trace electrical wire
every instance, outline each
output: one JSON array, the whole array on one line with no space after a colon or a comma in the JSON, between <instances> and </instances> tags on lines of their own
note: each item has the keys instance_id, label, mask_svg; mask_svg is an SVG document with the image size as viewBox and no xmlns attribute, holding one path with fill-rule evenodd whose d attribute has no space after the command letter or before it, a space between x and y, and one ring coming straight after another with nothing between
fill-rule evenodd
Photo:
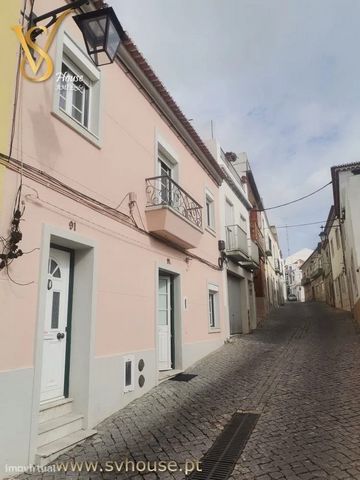
<instances>
[{"instance_id":1,"label":"electrical wire","mask_svg":"<svg viewBox=\"0 0 360 480\"><path fill-rule=\"evenodd\" d=\"M95 199L65 184L54 177L28 164L19 161L13 158L12 158L7 162L4 165L17 173L22 163L23 165L24 176L39 184L51 189L75 201L112 218L127 224L133 224L133 220L130 216L118 211L114 208ZM2 163L1 160L2 155L0 152L0 164Z\"/></svg>"},{"instance_id":2,"label":"electrical wire","mask_svg":"<svg viewBox=\"0 0 360 480\"><path fill-rule=\"evenodd\" d=\"M23 184L23 164L22 159L19 162L20 166L18 172L20 175L20 180L18 188L16 192L9 235L7 238L0 236L3 248L0 257L1 258L0 269L5 267L8 279L13 283L19 286L33 285L33 281L25 283L15 281L10 274L9 270L9 266L13 263L14 259L24 254L17 244L22 240L22 234L19 228L20 222L23 216L25 209L25 204L21 209L21 200ZM7 162L11 161L15 135L16 127L16 119L18 111L20 92L20 68L23 52L20 44L19 49L15 82L14 98L11 125L11 129ZM24 29L27 6L27 0L24 1L21 24ZM31 4L30 11L30 22L33 14L35 0L30 0ZM38 248L34 248L25 254L30 254Z\"/></svg>"},{"instance_id":3,"label":"electrical wire","mask_svg":"<svg viewBox=\"0 0 360 480\"><path fill-rule=\"evenodd\" d=\"M26 252L23 251L23 253L22 251L23 255L29 254L37 250L41 250L40 249L39 247L36 247L31 250Z\"/></svg>"},{"instance_id":4,"label":"electrical wire","mask_svg":"<svg viewBox=\"0 0 360 480\"><path fill-rule=\"evenodd\" d=\"M121 201L115 208L117 210L120 208L125 200L129 195L129 193L126 193L126 194Z\"/></svg>"},{"instance_id":5,"label":"electrical wire","mask_svg":"<svg viewBox=\"0 0 360 480\"><path fill-rule=\"evenodd\" d=\"M10 276L9 270L9 266L7 263L6 268L6 270L8 278L11 282L19 286L26 286L36 283L33 281L25 283L21 283L16 281Z\"/></svg>"},{"instance_id":6,"label":"electrical wire","mask_svg":"<svg viewBox=\"0 0 360 480\"><path fill-rule=\"evenodd\" d=\"M310 222L301 224L285 225L275 226L276 229L287 228L292 228L305 226L309 226L318 224L322 224L326 222L327 221L319 221L315 222ZM265 230L271 230L271 227L265 227Z\"/></svg>"},{"instance_id":7,"label":"electrical wire","mask_svg":"<svg viewBox=\"0 0 360 480\"><path fill-rule=\"evenodd\" d=\"M254 211L266 211L276 209L293 204L303 200L312 196L324 189L331 184L332 184L332 180L325 185L312 192L311 193L299 198L292 201L286 202L286 203L270 207L261 209L257 209Z\"/></svg>"},{"instance_id":8,"label":"electrical wire","mask_svg":"<svg viewBox=\"0 0 360 480\"><path fill-rule=\"evenodd\" d=\"M146 229L141 215L138 204L136 201L135 203L138 213L139 217L141 221L142 226L144 231L146 231Z\"/></svg>"},{"instance_id":9,"label":"electrical wire","mask_svg":"<svg viewBox=\"0 0 360 480\"><path fill-rule=\"evenodd\" d=\"M85 223L93 226L119 238L125 243L137 246L142 249L154 253L159 254L158 250L151 248L144 243L137 241L133 238L128 236L88 219L83 217L76 213L71 212L52 203L42 199L38 196L34 196L29 194L24 197L30 200L38 201L55 209L69 217L69 216L74 217ZM218 271L219 267L211 262L199 256L176 247L172 243L163 239L158 241L170 248L175 249L188 257L198 260L201 263L205 264L211 268ZM126 225L131 228L148 237L151 236L147 231L129 224ZM183 256L166 253L165 255L174 259L175 260L182 260ZM152 239L157 240L153 236Z\"/></svg>"}]
</instances>

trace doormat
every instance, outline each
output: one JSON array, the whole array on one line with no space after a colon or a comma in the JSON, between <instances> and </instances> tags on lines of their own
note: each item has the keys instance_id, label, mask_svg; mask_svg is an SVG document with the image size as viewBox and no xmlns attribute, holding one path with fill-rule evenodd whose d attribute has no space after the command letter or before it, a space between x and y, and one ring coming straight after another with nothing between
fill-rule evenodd
<instances>
[{"instance_id":1,"label":"doormat","mask_svg":"<svg viewBox=\"0 0 360 480\"><path fill-rule=\"evenodd\" d=\"M180 374L178 374L170 379L172 381L184 382L188 382L193 379L193 378L199 376L195 374L178 373Z\"/></svg>"},{"instance_id":2,"label":"doormat","mask_svg":"<svg viewBox=\"0 0 360 480\"><path fill-rule=\"evenodd\" d=\"M191 480L224 480L228 479L232 472L238 459L240 456L260 416L259 414L249 413L235 413L230 421L222 432L217 438L212 446L200 461L201 471L195 471L185 478Z\"/></svg>"}]
</instances>

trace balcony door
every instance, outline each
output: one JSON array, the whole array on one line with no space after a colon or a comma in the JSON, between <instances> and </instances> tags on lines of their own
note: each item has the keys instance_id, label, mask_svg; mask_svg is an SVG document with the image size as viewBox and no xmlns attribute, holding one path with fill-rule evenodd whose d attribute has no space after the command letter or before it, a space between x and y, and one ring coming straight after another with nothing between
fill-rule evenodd
<instances>
[{"instance_id":1,"label":"balcony door","mask_svg":"<svg viewBox=\"0 0 360 480\"><path fill-rule=\"evenodd\" d=\"M170 205L171 203L172 192L171 183L170 179L173 177L173 171L170 165L162 157L158 157L158 162L159 176L161 176L159 188L160 192L161 203L164 204Z\"/></svg>"},{"instance_id":2,"label":"balcony door","mask_svg":"<svg viewBox=\"0 0 360 480\"><path fill-rule=\"evenodd\" d=\"M230 201L226 199L225 208L225 220L226 226L229 226L234 225L234 209L233 205Z\"/></svg>"},{"instance_id":3,"label":"balcony door","mask_svg":"<svg viewBox=\"0 0 360 480\"><path fill-rule=\"evenodd\" d=\"M225 222L226 246L229 250L233 248L235 232L234 221L234 208L232 203L227 199L226 198L225 207Z\"/></svg>"}]
</instances>

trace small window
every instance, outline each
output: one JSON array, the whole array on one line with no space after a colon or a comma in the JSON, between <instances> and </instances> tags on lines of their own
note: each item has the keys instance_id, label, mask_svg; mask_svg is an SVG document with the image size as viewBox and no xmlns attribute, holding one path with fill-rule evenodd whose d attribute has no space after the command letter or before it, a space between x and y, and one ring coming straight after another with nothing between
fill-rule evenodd
<instances>
[{"instance_id":1,"label":"small window","mask_svg":"<svg viewBox=\"0 0 360 480\"><path fill-rule=\"evenodd\" d=\"M218 290L216 286L210 286L208 292L208 301L209 307L208 305L209 321L209 328L211 329L215 329L219 328L218 309Z\"/></svg>"},{"instance_id":2,"label":"small window","mask_svg":"<svg viewBox=\"0 0 360 480\"><path fill-rule=\"evenodd\" d=\"M335 230L336 246L338 250L340 247L340 239L339 230L337 227Z\"/></svg>"},{"instance_id":3,"label":"small window","mask_svg":"<svg viewBox=\"0 0 360 480\"><path fill-rule=\"evenodd\" d=\"M59 278L61 278L61 274L60 269L56 261L52 259L49 259L48 268L48 273L54 277Z\"/></svg>"},{"instance_id":4,"label":"small window","mask_svg":"<svg viewBox=\"0 0 360 480\"><path fill-rule=\"evenodd\" d=\"M215 231L215 218L214 203L214 199L208 194L206 194L206 226L211 229Z\"/></svg>"},{"instance_id":5,"label":"small window","mask_svg":"<svg viewBox=\"0 0 360 480\"><path fill-rule=\"evenodd\" d=\"M55 87L53 106L53 114L78 133L96 145L100 147L100 105L101 73L89 58L65 32L64 34L58 36L58 47L59 53L56 58L54 87Z\"/></svg>"},{"instance_id":6,"label":"small window","mask_svg":"<svg viewBox=\"0 0 360 480\"><path fill-rule=\"evenodd\" d=\"M90 102L90 95L91 83L88 78L74 69L70 68L70 63L65 56L62 65L62 76L60 77L59 88L59 108L77 122L87 129L89 128Z\"/></svg>"},{"instance_id":7,"label":"small window","mask_svg":"<svg viewBox=\"0 0 360 480\"><path fill-rule=\"evenodd\" d=\"M60 292L54 290L53 295L52 309L51 320L51 329L58 329L59 325L59 319L60 299Z\"/></svg>"},{"instance_id":8,"label":"small window","mask_svg":"<svg viewBox=\"0 0 360 480\"><path fill-rule=\"evenodd\" d=\"M334 258L334 250L333 239L331 239L330 242L331 253Z\"/></svg>"},{"instance_id":9,"label":"small window","mask_svg":"<svg viewBox=\"0 0 360 480\"><path fill-rule=\"evenodd\" d=\"M225 206L225 227L234 225L234 208L232 203L226 197Z\"/></svg>"},{"instance_id":10,"label":"small window","mask_svg":"<svg viewBox=\"0 0 360 480\"><path fill-rule=\"evenodd\" d=\"M128 357L124 357L124 392L134 391L134 356L126 356Z\"/></svg>"},{"instance_id":11,"label":"small window","mask_svg":"<svg viewBox=\"0 0 360 480\"><path fill-rule=\"evenodd\" d=\"M243 228L246 233L247 231L247 221L245 217L241 214L240 215L240 224L242 228Z\"/></svg>"}]
</instances>

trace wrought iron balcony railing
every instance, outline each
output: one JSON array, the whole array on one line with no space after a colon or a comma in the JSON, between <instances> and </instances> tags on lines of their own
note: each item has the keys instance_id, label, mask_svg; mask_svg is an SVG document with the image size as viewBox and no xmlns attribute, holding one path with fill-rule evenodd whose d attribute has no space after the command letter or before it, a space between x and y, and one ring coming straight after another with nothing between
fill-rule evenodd
<instances>
[{"instance_id":1,"label":"wrought iron balcony railing","mask_svg":"<svg viewBox=\"0 0 360 480\"><path fill-rule=\"evenodd\" d=\"M181 187L169 176L158 176L146 179L146 184L147 206L168 206L198 228L202 228L202 206L197 202Z\"/></svg>"}]
</instances>

